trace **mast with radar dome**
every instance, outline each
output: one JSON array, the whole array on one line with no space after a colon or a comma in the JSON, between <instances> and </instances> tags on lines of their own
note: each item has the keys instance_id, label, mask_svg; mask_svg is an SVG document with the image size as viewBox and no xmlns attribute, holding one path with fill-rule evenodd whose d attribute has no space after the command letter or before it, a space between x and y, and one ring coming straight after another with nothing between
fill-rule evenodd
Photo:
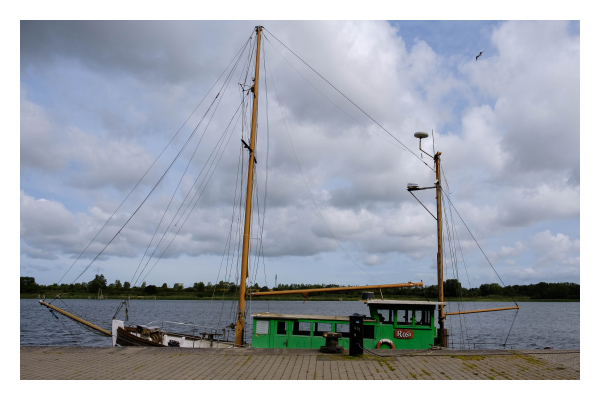
<instances>
[{"instance_id":1,"label":"mast with radar dome","mask_svg":"<svg viewBox=\"0 0 600 400\"><path fill-rule=\"evenodd\" d=\"M437 152L432 156L421 148L421 140L426 138L430 135L425 132L417 132L413 135L419 139L419 150L434 160L436 179L434 186L421 188L417 183L407 183L407 189L432 216L437 222L437 270L438 292L438 302L443 304L444 300L443 255L442 220L441 200L442 192L440 171L441 169L441 152ZM485 309L470 311L463 311L448 313L444 313L444 305L440 304L438 311L438 321L440 330L437 336L438 340L437 345L447 347L447 340L448 336L445 327L445 318L449 315L454 315L483 312L508 310L513 309L519 309L520 306L489 309ZM427 189L436 189L436 205L437 217L432 214L412 192Z\"/></svg>"},{"instance_id":2,"label":"mast with radar dome","mask_svg":"<svg viewBox=\"0 0 600 400\"><path fill-rule=\"evenodd\" d=\"M436 203L437 217L434 216L437 222L437 270L438 292L438 302L444 303L443 278L443 253L442 230L441 192L440 172L441 152L437 152L432 156L421 148L421 140L426 138L430 135L425 132L417 132L413 135L419 139L419 150L434 160L436 177L435 185L431 187L420 188L417 183L408 183L407 190L412 193L414 191L436 188ZM438 309L439 315L438 321L440 329L438 336L439 345L443 347L447 347L447 332L444 326L445 315L444 314L444 305L440 304ZM432 216L434 215L430 212Z\"/></svg>"}]
</instances>

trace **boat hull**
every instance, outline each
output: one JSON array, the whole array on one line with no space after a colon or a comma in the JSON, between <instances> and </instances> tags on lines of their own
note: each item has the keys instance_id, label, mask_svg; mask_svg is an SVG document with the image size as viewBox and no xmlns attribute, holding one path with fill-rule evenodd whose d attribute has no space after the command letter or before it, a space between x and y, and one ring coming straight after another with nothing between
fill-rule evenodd
<instances>
[{"instance_id":1,"label":"boat hull","mask_svg":"<svg viewBox=\"0 0 600 400\"><path fill-rule=\"evenodd\" d=\"M188 336L171 332L162 332L160 339L156 338L153 339L146 335L141 335L134 327L117 327L114 344L122 346L170 347L189 348L229 348L234 347L234 343L230 341L216 340L218 339L211 340L204 337L196 336Z\"/></svg>"},{"instance_id":2,"label":"boat hull","mask_svg":"<svg viewBox=\"0 0 600 400\"><path fill-rule=\"evenodd\" d=\"M138 336L133 333L128 332L124 329L119 327L117 330L116 344L123 346L138 346L161 347L167 347L165 345L148 340Z\"/></svg>"}]
</instances>

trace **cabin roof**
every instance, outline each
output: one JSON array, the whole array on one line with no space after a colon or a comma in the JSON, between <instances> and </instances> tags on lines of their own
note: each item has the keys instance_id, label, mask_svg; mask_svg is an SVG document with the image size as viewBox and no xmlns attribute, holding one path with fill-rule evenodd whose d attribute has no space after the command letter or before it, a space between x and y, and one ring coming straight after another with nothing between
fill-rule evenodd
<instances>
[{"instance_id":1,"label":"cabin roof","mask_svg":"<svg viewBox=\"0 0 600 400\"><path fill-rule=\"evenodd\" d=\"M407 305L428 306L446 305L446 302L421 301L399 300L368 300L366 305Z\"/></svg>"},{"instance_id":2,"label":"cabin roof","mask_svg":"<svg viewBox=\"0 0 600 400\"><path fill-rule=\"evenodd\" d=\"M252 317L256 319L274 319L295 320L299 320L303 319L310 320L315 320L338 321L344 321L349 322L349 316L336 316L314 315L288 314L266 313L259 313L255 314L252 314ZM363 319L368 320L375 320L367 316Z\"/></svg>"}]
</instances>

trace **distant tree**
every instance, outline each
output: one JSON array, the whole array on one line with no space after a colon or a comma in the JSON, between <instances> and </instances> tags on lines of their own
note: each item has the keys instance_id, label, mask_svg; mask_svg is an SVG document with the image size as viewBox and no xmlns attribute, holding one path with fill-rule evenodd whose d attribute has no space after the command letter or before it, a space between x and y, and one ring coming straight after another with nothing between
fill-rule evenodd
<instances>
[{"instance_id":1,"label":"distant tree","mask_svg":"<svg viewBox=\"0 0 600 400\"><path fill-rule=\"evenodd\" d=\"M512 296L516 295L516 289L512 286L507 286L503 288L502 289L502 294L506 296Z\"/></svg>"},{"instance_id":2,"label":"distant tree","mask_svg":"<svg viewBox=\"0 0 600 400\"><path fill-rule=\"evenodd\" d=\"M460 282L456 279L449 279L444 282L444 295L450 297L459 297L461 293L461 289L462 287Z\"/></svg>"},{"instance_id":3,"label":"distant tree","mask_svg":"<svg viewBox=\"0 0 600 400\"><path fill-rule=\"evenodd\" d=\"M34 277L20 277L20 293L32 293L38 290L39 285L36 284L35 279Z\"/></svg>"},{"instance_id":4,"label":"distant tree","mask_svg":"<svg viewBox=\"0 0 600 400\"><path fill-rule=\"evenodd\" d=\"M168 287L167 283L162 283L164 284L160 287L163 289L168 289Z\"/></svg>"},{"instance_id":5,"label":"distant tree","mask_svg":"<svg viewBox=\"0 0 600 400\"><path fill-rule=\"evenodd\" d=\"M88 282L88 290L93 293L97 293L99 289L106 289L107 287L107 281L104 275L96 275L94 279L92 281Z\"/></svg>"},{"instance_id":6,"label":"distant tree","mask_svg":"<svg viewBox=\"0 0 600 400\"><path fill-rule=\"evenodd\" d=\"M197 282L199 283L194 283L193 287L195 291L200 292L204 292L206 288L204 283L202 282Z\"/></svg>"},{"instance_id":7,"label":"distant tree","mask_svg":"<svg viewBox=\"0 0 600 400\"><path fill-rule=\"evenodd\" d=\"M144 281L140 287L142 288L140 289L145 289L146 285L146 281Z\"/></svg>"},{"instance_id":8,"label":"distant tree","mask_svg":"<svg viewBox=\"0 0 600 400\"><path fill-rule=\"evenodd\" d=\"M124 289L130 289L131 285L129 282L125 282L124 285Z\"/></svg>"},{"instance_id":9,"label":"distant tree","mask_svg":"<svg viewBox=\"0 0 600 400\"><path fill-rule=\"evenodd\" d=\"M438 289L437 285L431 285L424 288L424 295L428 298L437 298L438 296Z\"/></svg>"},{"instance_id":10,"label":"distant tree","mask_svg":"<svg viewBox=\"0 0 600 400\"><path fill-rule=\"evenodd\" d=\"M154 285L149 285L145 287L144 288L144 292L149 295L155 295L158 291L156 286Z\"/></svg>"},{"instance_id":11,"label":"distant tree","mask_svg":"<svg viewBox=\"0 0 600 400\"><path fill-rule=\"evenodd\" d=\"M175 290L178 290L183 289L182 285L181 285L177 283L176 282L173 286L174 291Z\"/></svg>"},{"instance_id":12,"label":"distant tree","mask_svg":"<svg viewBox=\"0 0 600 400\"><path fill-rule=\"evenodd\" d=\"M497 295L502 294L502 287L497 283L493 283L489 284L482 284L480 287L481 296Z\"/></svg>"},{"instance_id":13,"label":"distant tree","mask_svg":"<svg viewBox=\"0 0 600 400\"><path fill-rule=\"evenodd\" d=\"M260 292L265 292L269 291L269 288L266 286L262 286L264 287L260 288Z\"/></svg>"},{"instance_id":14,"label":"distant tree","mask_svg":"<svg viewBox=\"0 0 600 400\"><path fill-rule=\"evenodd\" d=\"M121 280L116 280L114 284L115 289L119 290L123 288L123 286L120 281Z\"/></svg>"}]
</instances>

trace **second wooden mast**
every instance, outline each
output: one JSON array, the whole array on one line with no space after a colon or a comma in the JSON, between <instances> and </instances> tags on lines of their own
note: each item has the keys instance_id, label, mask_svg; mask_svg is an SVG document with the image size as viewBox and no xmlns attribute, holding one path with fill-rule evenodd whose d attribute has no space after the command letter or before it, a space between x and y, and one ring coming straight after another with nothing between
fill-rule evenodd
<instances>
[{"instance_id":1,"label":"second wooden mast","mask_svg":"<svg viewBox=\"0 0 600 400\"><path fill-rule=\"evenodd\" d=\"M246 204L244 224L242 260L240 279L239 305L236 323L236 331L235 346L238 347L243 345L245 323L245 308L246 282L248 274L249 245L251 222L253 179L255 159L256 128L257 122L258 96L260 55L262 26L256 26L257 37L255 73L253 86L250 91L253 93L253 102L251 126L251 135L249 147L248 181L247 186Z\"/></svg>"}]
</instances>

